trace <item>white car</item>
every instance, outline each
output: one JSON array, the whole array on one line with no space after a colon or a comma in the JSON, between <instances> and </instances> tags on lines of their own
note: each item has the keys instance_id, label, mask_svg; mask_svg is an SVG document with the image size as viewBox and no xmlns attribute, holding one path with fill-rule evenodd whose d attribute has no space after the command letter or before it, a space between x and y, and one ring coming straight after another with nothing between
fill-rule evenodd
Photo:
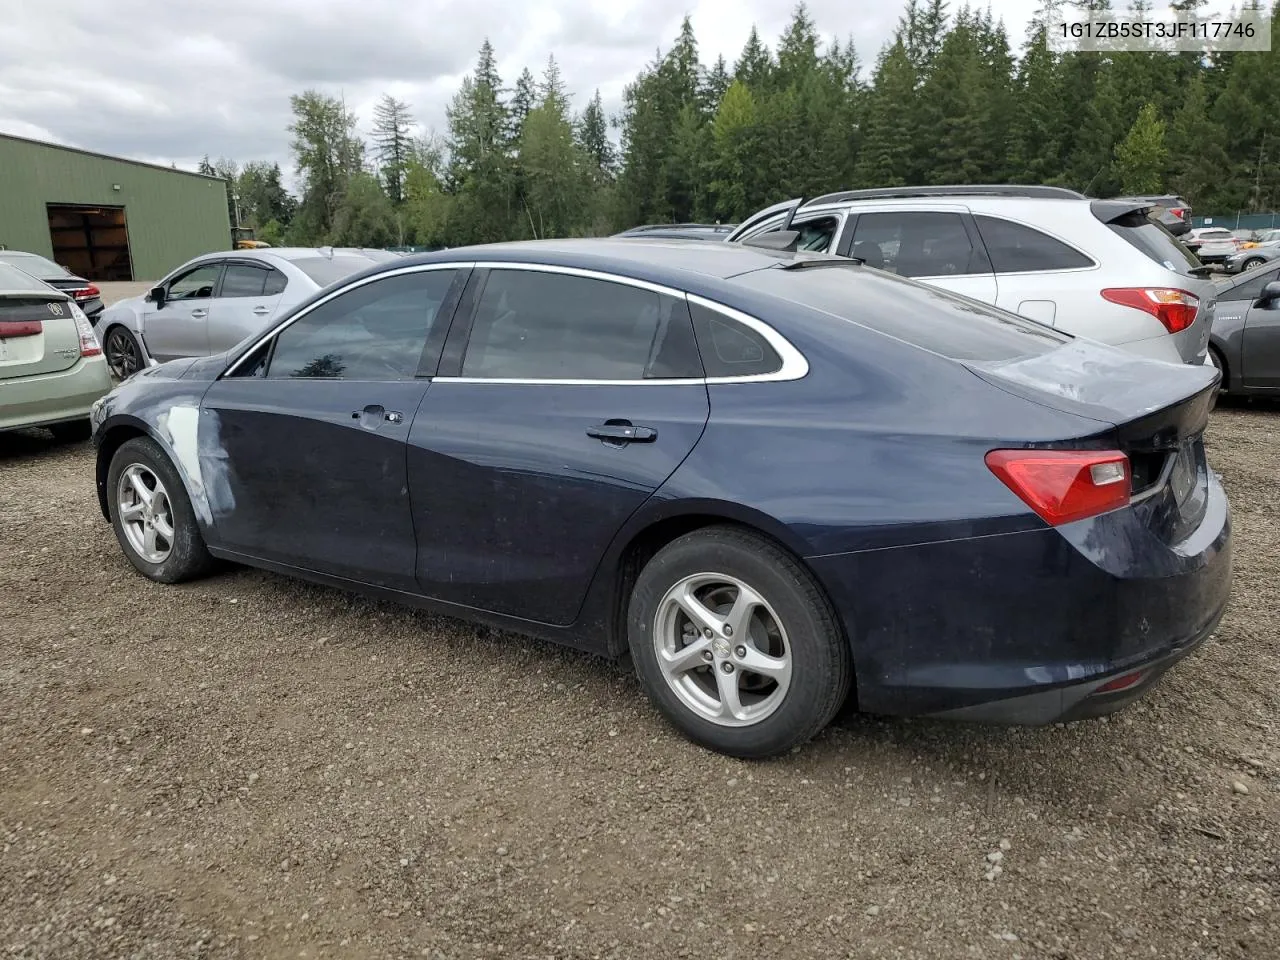
<instances>
[{"instance_id":1,"label":"white car","mask_svg":"<svg viewBox=\"0 0 1280 960\"><path fill-rule=\"evenodd\" d=\"M1197 257L1203 263L1222 263L1239 251L1242 240L1226 228L1209 227L1193 229L1183 238L1183 242Z\"/></svg>"},{"instance_id":2,"label":"white car","mask_svg":"<svg viewBox=\"0 0 1280 960\"><path fill-rule=\"evenodd\" d=\"M989 303L1079 336L1118 346L1137 354L1176 363L1204 364L1216 298L1215 287L1200 262L1160 224L1147 216L1149 205L1142 201L1098 200L1055 186L995 186L913 187L849 191L777 204L746 218L726 240L820 251L861 259L865 264ZM787 227L776 242L764 236Z\"/></svg>"},{"instance_id":3,"label":"white car","mask_svg":"<svg viewBox=\"0 0 1280 960\"><path fill-rule=\"evenodd\" d=\"M144 366L182 357L199 357L220 354L269 325L274 318L332 283L382 262L390 253L342 248L264 248L252 250L224 251L197 257L176 269L144 295L119 301L104 311L96 326L108 364L114 376L123 380Z\"/></svg>"}]
</instances>

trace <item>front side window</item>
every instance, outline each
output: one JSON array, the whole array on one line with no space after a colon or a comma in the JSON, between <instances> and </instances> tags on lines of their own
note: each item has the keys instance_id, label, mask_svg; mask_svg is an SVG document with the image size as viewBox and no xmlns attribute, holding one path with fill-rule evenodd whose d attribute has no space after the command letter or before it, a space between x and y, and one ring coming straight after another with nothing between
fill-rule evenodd
<instances>
[{"instance_id":1,"label":"front side window","mask_svg":"<svg viewBox=\"0 0 1280 960\"><path fill-rule=\"evenodd\" d=\"M217 263L199 266L178 277L171 282L167 294L167 300L176 301L211 298L222 265Z\"/></svg>"},{"instance_id":2,"label":"front side window","mask_svg":"<svg viewBox=\"0 0 1280 960\"><path fill-rule=\"evenodd\" d=\"M688 312L683 301L654 291L605 280L532 270L496 269L490 273L478 301L461 369L462 377L489 379L626 381L653 378L702 377Z\"/></svg>"},{"instance_id":3,"label":"front side window","mask_svg":"<svg viewBox=\"0 0 1280 960\"><path fill-rule=\"evenodd\" d=\"M266 370L268 379L338 379L368 381L411 379L417 375L426 341L435 323L449 320L439 316L455 276L455 270L433 270L393 276L360 286L316 307L279 333Z\"/></svg>"},{"instance_id":4,"label":"front side window","mask_svg":"<svg viewBox=\"0 0 1280 960\"><path fill-rule=\"evenodd\" d=\"M223 278L219 296L223 298L258 297L262 296L267 273L266 269L250 264L232 263L227 265Z\"/></svg>"},{"instance_id":5,"label":"front side window","mask_svg":"<svg viewBox=\"0 0 1280 960\"><path fill-rule=\"evenodd\" d=\"M939 212L864 213L858 217L851 255L869 265L907 277L945 277L990 272L990 266L973 246L960 214Z\"/></svg>"},{"instance_id":6,"label":"front side window","mask_svg":"<svg viewBox=\"0 0 1280 960\"><path fill-rule=\"evenodd\" d=\"M995 217L977 215L975 220L996 273L1011 273L1079 269L1094 266L1091 259L1073 248L1031 227Z\"/></svg>"},{"instance_id":7,"label":"front side window","mask_svg":"<svg viewBox=\"0 0 1280 960\"><path fill-rule=\"evenodd\" d=\"M1258 270L1248 275L1236 284L1221 293L1219 299L1223 301L1252 301L1258 298L1266 284L1275 281L1280 273L1280 266Z\"/></svg>"}]
</instances>

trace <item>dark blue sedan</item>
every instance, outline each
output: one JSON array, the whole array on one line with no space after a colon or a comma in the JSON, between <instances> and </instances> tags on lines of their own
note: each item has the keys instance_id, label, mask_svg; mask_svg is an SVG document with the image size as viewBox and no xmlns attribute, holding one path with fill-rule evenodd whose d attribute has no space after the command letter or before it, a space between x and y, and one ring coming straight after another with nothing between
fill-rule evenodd
<instances>
[{"instance_id":1,"label":"dark blue sedan","mask_svg":"<svg viewBox=\"0 0 1280 960\"><path fill-rule=\"evenodd\" d=\"M1202 443L1217 372L1136 358L952 294L833 257L732 246L629 239L533 242L451 250L384 263L325 290L228 354L176 361L136 373L94 410L98 497L127 557L142 574L165 583L194 578L224 559L418 605L632 661L654 703L683 733L713 749L751 758L781 753L820 732L851 695L861 711L1036 724L1105 714L1134 699L1214 630L1228 600L1232 563L1228 504Z\"/></svg>"}]
</instances>

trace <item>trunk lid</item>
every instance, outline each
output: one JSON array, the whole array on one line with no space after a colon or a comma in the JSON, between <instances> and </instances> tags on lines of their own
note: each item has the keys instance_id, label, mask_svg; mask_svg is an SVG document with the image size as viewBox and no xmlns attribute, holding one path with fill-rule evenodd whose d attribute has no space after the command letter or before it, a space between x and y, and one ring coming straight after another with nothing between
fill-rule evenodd
<instances>
[{"instance_id":1,"label":"trunk lid","mask_svg":"<svg viewBox=\"0 0 1280 960\"><path fill-rule=\"evenodd\" d=\"M54 373L67 369L79 361L81 354L79 334L71 309L71 299L51 291L46 295L35 293L0 296L0 380Z\"/></svg>"},{"instance_id":2,"label":"trunk lid","mask_svg":"<svg viewBox=\"0 0 1280 960\"><path fill-rule=\"evenodd\" d=\"M1130 457L1133 505L1148 527L1168 544L1178 542L1200 523L1208 499L1208 469L1202 439L1220 375L1212 367L1172 364L1138 357L1086 341L1077 340L1043 354L996 363L971 363L967 366L979 377L1011 394L1059 410L1111 424L1112 429L1088 438L1065 438L1057 446L1095 446L1119 449Z\"/></svg>"}]
</instances>

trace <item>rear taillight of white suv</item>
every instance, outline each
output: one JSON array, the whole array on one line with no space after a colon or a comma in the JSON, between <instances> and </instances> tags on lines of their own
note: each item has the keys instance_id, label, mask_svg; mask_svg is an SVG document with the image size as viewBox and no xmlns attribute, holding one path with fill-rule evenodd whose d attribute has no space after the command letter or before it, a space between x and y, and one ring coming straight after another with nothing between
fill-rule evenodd
<instances>
[{"instance_id":1,"label":"rear taillight of white suv","mask_svg":"<svg viewBox=\"0 0 1280 960\"><path fill-rule=\"evenodd\" d=\"M71 311L75 324L79 340L80 357L91 357L101 355L102 350L92 326L87 317L77 304L71 303Z\"/></svg>"},{"instance_id":2,"label":"rear taillight of white suv","mask_svg":"<svg viewBox=\"0 0 1280 960\"><path fill-rule=\"evenodd\" d=\"M1183 290L1171 288L1153 288L1132 287L1128 288L1106 288L1101 291L1102 297L1110 302L1138 309L1150 314L1160 321L1169 333L1177 333L1188 328L1193 324L1199 308L1199 299L1195 295Z\"/></svg>"}]
</instances>

